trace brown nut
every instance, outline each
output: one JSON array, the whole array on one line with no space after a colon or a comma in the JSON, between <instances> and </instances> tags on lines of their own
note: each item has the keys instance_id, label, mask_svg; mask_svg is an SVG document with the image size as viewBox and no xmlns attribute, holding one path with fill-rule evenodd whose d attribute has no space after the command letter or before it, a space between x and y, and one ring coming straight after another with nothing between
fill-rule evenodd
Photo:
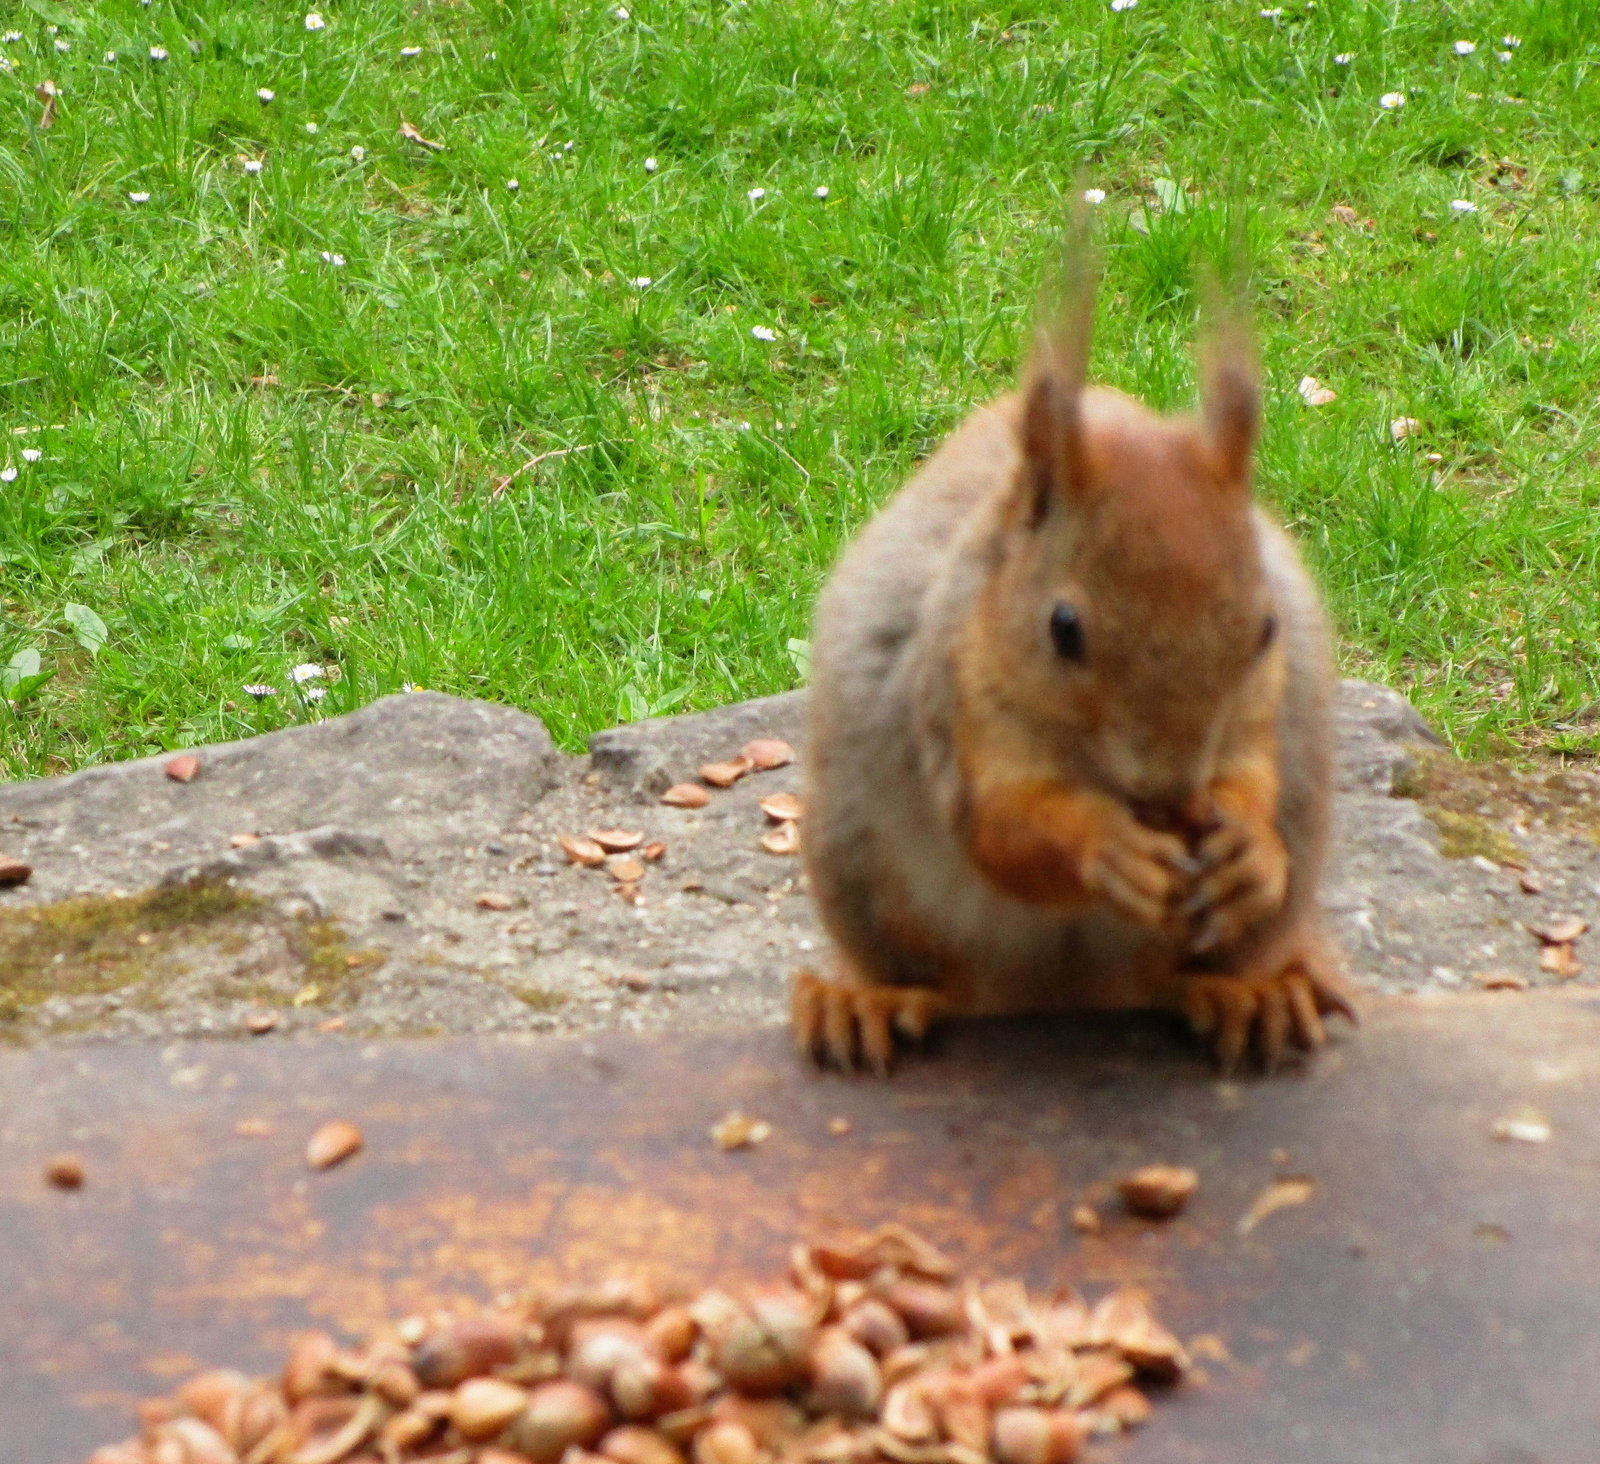
<instances>
[{"instance_id":1,"label":"brown nut","mask_svg":"<svg viewBox=\"0 0 1600 1464\"><path fill-rule=\"evenodd\" d=\"M617 1464L684 1464L683 1455L677 1447L656 1430L635 1425L624 1425L609 1432L600 1441L597 1451Z\"/></svg>"},{"instance_id":2,"label":"brown nut","mask_svg":"<svg viewBox=\"0 0 1600 1464\"><path fill-rule=\"evenodd\" d=\"M698 1328L687 1307L671 1306L664 1309L645 1324L645 1331L656 1351L666 1362L677 1363L688 1357L698 1333Z\"/></svg>"},{"instance_id":3,"label":"brown nut","mask_svg":"<svg viewBox=\"0 0 1600 1464\"><path fill-rule=\"evenodd\" d=\"M1160 1164L1142 1167L1123 1177L1117 1187L1129 1211L1140 1217L1154 1219L1169 1218L1181 1211L1198 1188L1199 1176L1192 1168Z\"/></svg>"},{"instance_id":4,"label":"brown nut","mask_svg":"<svg viewBox=\"0 0 1600 1464\"><path fill-rule=\"evenodd\" d=\"M309 1167L320 1170L335 1166L359 1151L364 1141L361 1130L355 1124L342 1120L333 1120L319 1127L308 1142L305 1157Z\"/></svg>"},{"instance_id":5,"label":"brown nut","mask_svg":"<svg viewBox=\"0 0 1600 1464\"><path fill-rule=\"evenodd\" d=\"M771 1453L783 1453L799 1436L805 1428L806 1420L804 1413L791 1401L785 1397L748 1398L729 1393L717 1399L710 1409L711 1421L739 1423L750 1430L760 1450Z\"/></svg>"},{"instance_id":6,"label":"brown nut","mask_svg":"<svg viewBox=\"0 0 1600 1464\"><path fill-rule=\"evenodd\" d=\"M814 1413L835 1415L855 1419L875 1418L884 1392L882 1377L875 1355L841 1327L829 1327L819 1334L810 1354L809 1367L811 1386L807 1404Z\"/></svg>"},{"instance_id":7,"label":"brown nut","mask_svg":"<svg viewBox=\"0 0 1600 1464\"><path fill-rule=\"evenodd\" d=\"M998 1464L1070 1464L1079 1454L1083 1441L1083 1427L1072 1410L1025 1407L1009 1407L1000 1410L995 1417L992 1434L993 1455Z\"/></svg>"},{"instance_id":8,"label":"brown nut","mask_svg":"<svg viewBox=\"0 0 1600 1464\"><path fill-rule=\"evenodd\" d=\"M485 1375L495 1368L512 1362L516 1356L518 1335L515 1326L504 1318L486 1317L458 1320L426 1338L415 1351L412 1365L419 1382L427 1389L452 1388L469 1378Z\"/></svg>"},{"instance_id":9,"label":"brown nut","mask_svg":"<svg viewBox=\"0 0 1600 1464\"><path fill-rule=\"evenodd\" d=\"M331 1336L320 1330L300 1334L293 1342L281 1381L283 1395L291 1408L309 1397L347 1392L347 1384L335 1375L334 1367L339 1353Z\"/></svg>"},{"instance_id":10,"label":"brown nut","mask_svg":"<svg viewBox=\"0 0 1600 1464\"><path fill-rule=\"evenodd\" d=\"M730 1384L740 1391L758 1395L777 1392L804 1376L808 1354L815 1336L815 1325L807 1299L797 1292L785 1289L759 1293L735 1318L715 1345L714 1364Z\"/></svg>"},{"instance_id":11,"label":"brown nut","mask_svg":"<svg viewBox=\"0 0 1600 1464\"><path fill-rule=\"evenodd\" d=\"M506 1447L526 1455L538 1464L555 1464L570 1446L576 1445L587 1448L600 1438L611 1422L609 1411L595 1391L576 1382L557 1380L540 1385L531 1391L526 1407L507 1427L500 1442Z\"/></svg>"},{"instance_id":12,"label":"brown nut","mask_svg":"<svg viewBox=\"0 0 1600 1464\"><path fill-rule=\"evenodd\" d=\"M497 1436L527 1405L529 1396L523 1388L494 1378L479 1377L465 1381L456 1388L453 1396L450 1418L457 1431L469 1442L482 1442Z\"/></svg>"},{"instance_id":13,"label":"brown nut","mask_svg":"<svg viewBox=\"0 0 1600 1464\"><path fill-rule=\"evenodd\" d=\"M85 1169L82 1161L78 1156L71 1154L61 1154L50 1158L45 1169L45 1176L48 1183L53 1187L66 1190L76 1190L83 1186L85 1178Z\"/></svg>"},{"instance_id":14,"label":"brown nut","mask_svg":"<svg viewBox=\"0 0 1600 1464\"><path fill-rule=\"evenodd\" d=\"M641 1355L627 1358L618 1363L611 1376L611 1396L619 1412L629 1420L649 1420L693 1406L701 1396L683 1370L665 1363L655 1356Z\"/></svg>"},{"instance_id":15,"label":"brown nut","mask_svg":"<svg viewBox=\"0 0 1600 1464\"><path fill-rule=\"evenodd\" d=\"M854 1304L841 1316L841 1325L857 1341L879 1358L885 1357L910 1340L908 1328L901 1316L883 1301L869 1297Z\"/></svg>"},{"instance_id":16,"label":"brown nut","mask_svg":"<svg viewBox=\"0 0 1600 1464\"><path fill-rule=\"evenodd\" d=\"M568 1376L603 1395L610 1386L613 1374L621 1363L645 1358L653 1355L653 1348L644 1330L638 1323L623 1317L581 1318L571 1326L565 1363Z\"/></svg>"},{"instance_id":17,"label":"brown nut","mask_svg":"<svg viewBox=\"0 0 1600 1464\"><path fill-rule=\"evenodd\" d=\"M901 1316L913 1338L919 1340L956 1334L966 1328L965 1309L960 1294L952 1288L935 1282L907 1280L889 1282L879 1289L878 1295Z\"/></svg>"},{"instance_id":18,"label":"brown nut","mask_svg":"<svg viewBox=\"0 0 1600 1464\"><path fill-rule=\"evenodd\" d=\"M757 1442L751 1430L739 1422L720 1421L709 1425L695 1437L693 1448L694 1464L757 1464Z\"/></svg>"}]
</instances>

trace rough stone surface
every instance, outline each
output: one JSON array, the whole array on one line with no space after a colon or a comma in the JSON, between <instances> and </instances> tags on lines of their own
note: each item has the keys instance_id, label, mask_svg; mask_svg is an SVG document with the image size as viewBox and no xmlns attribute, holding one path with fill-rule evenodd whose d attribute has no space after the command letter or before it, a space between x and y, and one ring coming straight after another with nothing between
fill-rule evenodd
<instances>
[{"instance_id":1,"label":"rough stone surface","mask_svg":"<svg viewBox=\"0 0 1600 1464\"><path fill-rule=\"evenodd\" d=\"M244 1034L270 1010L278 1019L266 1041L313 1028L357 1035L715 1025L781 1020L789 976L821 942L796 859L763 851L761 797L801 790L798 766L751 775L693 812L661 805L658 793L760 735L803 743L803 692L597 733L588 757L561 756L536 718L499 706L422 693L388 697L352 715L243 742L199 749L200 774L188 784L164 776L165 756L0 789L0 852L34 865L31 882L0 894L0 938L25 910L84 896L101 903L200 879L231 881L255 902L219 921L148 936L163 960L96 969L79 951L63 950L59 995L2 1010L3 1030L20 1041L66 1041ZM1600 920L1600 778L1573 774L1555 797L1538 781L1501 781L1516 794L1473 816L1517 846L1518 867L1484 858L1444 858L1436 813L1393 792L1424 764L1447 793L1457 768L1403 697L1382 687L1350 681L1341 689L1338 841L1324 899L1357 981L1382 991L1466 985L1488 969L1549 983L1526 925L1568 911ZM585 869L564 858L558 836L621 826L667 845L629 901L607 871ZM1539 871L1543 894L1520 888L1527 868Z\"/></svg>"}]
</instances>

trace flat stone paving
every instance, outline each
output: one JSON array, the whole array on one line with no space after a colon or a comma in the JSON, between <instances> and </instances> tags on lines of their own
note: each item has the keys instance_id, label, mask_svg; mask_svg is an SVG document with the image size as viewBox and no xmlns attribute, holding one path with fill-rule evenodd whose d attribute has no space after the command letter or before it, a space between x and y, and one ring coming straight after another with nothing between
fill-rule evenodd
<instances>
[{"instance_id":1,"label":"flat stone paving","mask_svg":"<svg viewBox=\"0 0 1600 1464\"><path fill-rule=\"evenodd\" d=\"M320 1029L354 1036L710 1028L782 1021L788 977L821 942L797 859L763 851L763 796L801 790L798 766L752 775L693 812L662 805L658 793L760 735L804 743L804 692L597 733L586 757L560 754L537 718L505 707L426 693L391 696L347 717L198 751L200 774L188 784L164 776L165 756L0 788L0 852L35 866L29 883L0 894L0 999L17 969L2 964L17 912L45 906L44 980L0 1007L0 1032L23 1044L243 1036L270 1011L277 1024L262 1042ZM1352 680L1341 688L1337 850L1323 897L1358 984L1381 993L1474 986L1496 972L1545 986L1561 979L1539 969L1540 943L1527 929L1561 913L1600 918L1600 778L1583 772L1524 774L1456 762L1395 691ZM636 829L667 846L628 904L607 874L567 862L557 836L610 826ZM233 883L238 907L195 923L120 902L204 876ZM117 952L68 938L75 920L130 919ZM483 894L508 897L510 909L480 907Z\"/></svg>"}]
</instances>

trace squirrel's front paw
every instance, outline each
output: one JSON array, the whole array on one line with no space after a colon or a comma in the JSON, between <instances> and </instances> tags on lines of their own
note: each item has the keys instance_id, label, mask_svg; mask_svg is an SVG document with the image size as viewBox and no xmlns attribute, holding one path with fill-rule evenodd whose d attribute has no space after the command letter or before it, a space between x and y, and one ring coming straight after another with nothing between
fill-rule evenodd
<instances>
[{"instance_id":1,"label":"squirrel's front paw","mask_svg":"<svg viewBox=\"0 0 1600 1464\"><path fill-rule=\"evenodd\" d=\"M805 969L794 977L791 1014L795 1041L802 1055L850 1073L862 1062L881 1077L887 1076L893 1054L896 1034L913 1041L922 1041L934 1020L948 1009L943 995L924 988L861 984L825 980Z\"/></svg>"},{"instance_id":2,"label":"squirrel's front paw","mask_svg":"<svg viewBox=\"0 0 1600 1464\"><path fill-rule=\"evenodd\" d=\"M1170 921L1174 899L1189 886L1197 867L1180 839L1170 834L1150 829L1120 805L1111 804L1089 840L1083 854L1081 879L1085 889L1106 902L1123 915L1142 925L1158 927Z\"/></svg>"},{"instance_id":3,"label":"squirrel's front paw","mask_svg":"<svg viewBox=\"0 0 1600 1464\"><path fill-rule=\"evenodd\" d=\"M1233 1071L1253 1044L1266 1071L1277 1067L1289 1043L1309 1053L1326 1040L1321 1016L1338 1011L1354 1022L1357 1016L1349 990L1336 974L1300 960L1268 975L1193 973L1185 978L1185 1010L1194 1031L1211 1045L1224 1071Z\"/></svg>"},{"instance_id":4,"label":"squirrel's front paw","mask_svg":"<svg viewBox=\"0 0 1600 1464\"><path fill-rule=\"evenodd\" d=\"M1285 845L1273 826L1228 816L1202 840L1196 855L1201 869L1182 913L1197 923L1189 951L1197 955L1229 946L1282 905L1287 887L1289 860Z\"/></svg>"}]
</instances>

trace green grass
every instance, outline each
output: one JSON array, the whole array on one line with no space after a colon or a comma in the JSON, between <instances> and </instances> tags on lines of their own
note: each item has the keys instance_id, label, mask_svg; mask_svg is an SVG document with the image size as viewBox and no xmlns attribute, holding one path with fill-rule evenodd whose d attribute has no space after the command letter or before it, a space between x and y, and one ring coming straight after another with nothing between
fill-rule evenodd
<instances>
[{"instance_id":1,"label":"green grass","mask_svg":"<svg viewBox=\"0 0 1600 1464\"><path fill-rule=\"evenodd\" d=\"M1466 749L1600 750L1600 479L1597 474L1600 8L1590 0L1327 0L1263 18L1257 4L1150 0L1117 14L1102 0L628 0L628 19L612 3L328 1L324 30L306 31L302 9L215 0L13 0L0 110L0 450L18 477L0 486L0 665L20 653L0 718L0 754L10 775L55 771L346 709L408 682L530 708L569 746L614 720L780 690L796 683L811 599L839 546L964 412L1009 384L1074 175L1101 189L1107 277L1094 366L1101 378L1167 406L1192 395L1190 261L1225 236L1229 191L1247 201L1269 399L1261 484L1304 541L1339 621L1346 667L1402 685ZM340 671L320 705L291 694L286 669L311 660ZM1309 409L1294 388L1309 373L1338 390L1336 403ZM49 77L62 93L48 131L34 87ZM1424 428L1397 448L1387 424L1403 414ZM281 688L258 706L240 688L255 681ZM403 139L402 119L444 150Z\"/></svg>"}]
</instances>

